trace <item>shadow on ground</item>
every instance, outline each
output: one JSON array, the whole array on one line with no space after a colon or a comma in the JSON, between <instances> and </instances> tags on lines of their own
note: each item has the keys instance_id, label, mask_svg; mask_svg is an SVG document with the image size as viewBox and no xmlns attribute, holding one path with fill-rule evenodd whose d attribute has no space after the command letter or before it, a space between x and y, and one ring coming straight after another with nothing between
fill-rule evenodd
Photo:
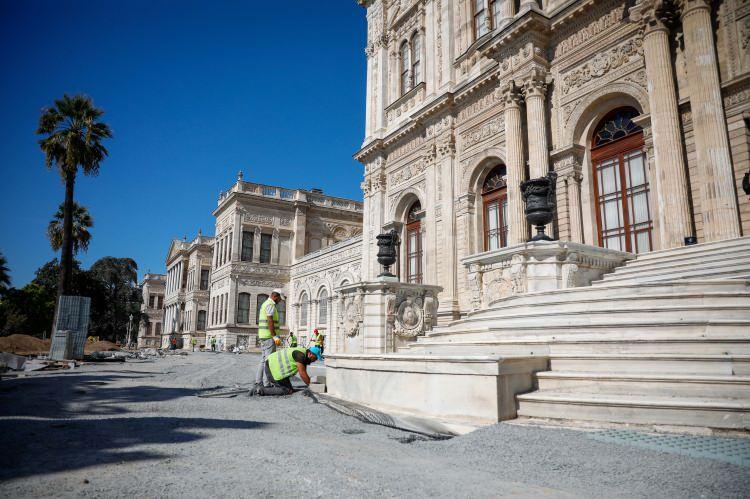
<instances>
[{"instance_id":1,"label":"shadow on ground","mask_svg":"<svg viewBox=\"0 0 750 499\"><path fill-rule=\"evenodd\" d=\"M56 418L69 416L106 415L122 415L131 412L122 404L160 402L197 395L204 390L187 388L146 386L135 383L131 386L121 386L122 382L130 380L137 381L151 376L125 375L67 375L35 377L3 381L0 385L0 417L30 416L44 418ZM119 382L120 386L108 387L111 382Z\"/></svg>"},{"instance_id":2,"label":"shadow on ground","mask_svg":"<svg viewBox=\"0 0 750 499\"><path fill-rule=\"evenodd\" d=\"M167 457L167 453L133 449L138 446L181 444L208 438L211 430L252 430L264 427L267 423L251 421L196 418L150 417L136 418L125 417L100 419L3 419L3 451L0 455L0 481L64 471L78 470L86 467L135 461L158 460Z\"/></svg>"}]
</instances>

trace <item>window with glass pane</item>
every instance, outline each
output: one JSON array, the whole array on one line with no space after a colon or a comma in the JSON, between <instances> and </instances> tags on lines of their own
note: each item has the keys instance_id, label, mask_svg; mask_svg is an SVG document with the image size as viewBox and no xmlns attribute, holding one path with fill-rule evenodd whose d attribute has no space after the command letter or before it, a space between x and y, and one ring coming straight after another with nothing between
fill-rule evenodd
<instances>
[{"instance_id":1,"label":"window with glass pane","mask_svg":"<svg viewBox=\"0 0 750 499\"><path fill-rule=\"evenodd\" d=\"M411 51L412 73L412 86L416 85L422 81L421 66L421 40L419 35L415 34L412 38L411 43Z\"/></svg>"},{"instance_id":2,"label":"window with glass pane","mask_svg":"<svg viewBox=\"0 0 750 499\"><path fill-rule=\"evenodd\" d=\"M508 227L507 222L508 218L507 213L507 200L506 169L504 165L498 165L489 172L482 186L482 197L484 208L484 241L485 251L491 251L507 246Z\"/></svg>"},{"instance_id":3,"label":"window with glass pane","mask_svg":"<svg viewBox=\"0 0 750 499\"><path fill-rule=\"evenodd\" d=\"M407 43L403 42L400 49L400 61L401 65L400 86L402 95L408 92L411 87L410 83L409 72L410 63L409 58L409 48Z\"/></svg>"},{"instance_id":4,"label":"window with glass pane","mask_svg":"<svg viewBox=\"0 0 750 499\"><path fill-rule=\"evenodd\" d=\"M159 322L157 322L155 326L155 333L156 335L160 335L162 331L162 324Z\"/></svg>"},{"instance_id":5,"label":"window with glass pane","mask_svg":"<svg viewBox=\"0 0 750 499\"><path fill-rule=\"evenodd\" d=\"M318 324L327 324L328 320L328 293L324 288L319 295L318 312Z\"/></svg>"},{"instance_id":6,"label":"window with glass pane","mask_svg":"<svg viewBox=\"0 0 750 499\"><path fill-rule=\"evenodd\" d=\"M303 293L300 299L300 306L299 327L307 327L308 322L308 318L309 300L307 294Z\"/></svg>"},{"instance_id":7,"label":"window with glass pane","mask_svg":"<svg viewBox=\"0 0 750 499\"><path fill-rule=\"evenodd\" d=\"M243 231L242 234L241 259L241 261L252 261L253 255L254 232Z\"/></svg>"},{"instance_id":8,"label":"window with glass pane","mask_svg":"<svg viewBox=\"0 0 750 499\"><path fill-rule=\"evenodd\" d=\"M488 32L487 19L487 10L485 4L486 0L474 0L474 22L475 34L476 40Z\"/></svg>"},{"instance_id":9,"label":"window with glass pane","mask_svg":"<svg viewBox=\"0 0 750 499\"><path fill-rule=\"evenodd\" d=\"M202 269L201 271L200 290L206 290L208 289L208 285L210 273L209 269Z\"/></svg>"},{"instance_id":10,"label":"window with glass pane","mask_svg":"<svg viewBox=\"0 0 750 499\"><path fill-rule=\"evenodd\" d=\"M638 113L634 108L621 108L607 115L599 124L593 135L592 161L594 169L596 194L598 203L598 220L600 245L612 249L637 253L652 251L651 233L653 226L649 204L649 187L645 160L643 134L641 128L631 121Z\"/></svg>"},{"instance_id":11,"label":"window with glass pane","mask_svg":"<svg viewBox=\"0 0 750 499\"><path fill-rule=\"evenodd\" d=\"M149 298L148 307L150 308L154 308L155 304L155 295L150 295Z\"/></svg>"},{"instance_id":12,"label":"window with glass pane","mask_svg":"<svg viewBox=\"0 0 750 499\"><path fill-rule=\"evenodd\" d=\"M490 4L491 8L491 12L493 17L493 29L497 29L501 25L502 17L502 1L513 1L511 0L491 0Z\"/></svg>"},{"instance_id":13,"label":"window with glass pane","mask_svg":"<svg viewBox=\"0 0 750 499\"><path fill-rule=\"evenodd\" d=\"M260 259L260 263L271 263L271 255L272 235L268 234L261 234L261 242Z\"/></svg>"},{"instance_id":14,"label":"window with glass pane","mask_svg":"<svg viewBox=\"0 0 750 499\"><path fill-rule=\"evenodd\" d=\"M422 283L422 257L421 224L420 220L421 214L421 204L417 200L410 208L407 215L406 236L406 270L408 282L418 283Z\"/></svg>"},{"instance_id":15,"label":"window with glass pane","mask_svg":"<svg viewBox=\"0 0 750 499\"><path fill-rule=\"evenodd\" d=\"M239 293L238 298L237 321L239 323L245 324L249 322L249 314L250 294L246 293Z\"/></svg>"},{"instance_id":16,"label":"window with glass pane","mask_svg":"<svg viewBox=\"0 0 750 499\"><path fill-rule=\"evenodd\" d=\"M280 300L276 305L279 321L279 325L283 325L286 324L286 304L285 300Z\"/></svg>"},{"instance_id":17,"label":"window with glass pane","mask_svg":"<svg viewBox=\"0 0 750 499\"><path fill-rule=\"evenodd\" d=\"M206 311L202 310L198 312L197 319L197 324L196 329L200 331L205 330L206 326Z\"/></svg>"},{"instance_id":18,"label":"window with glass pane","mask_svg":"<svg viewBox=\"0 0 750 499\"><path fill-rule=\"evenodd\" d=\"M261 308L264 302L268 299L269 295L265 294L260 294L257 296L256 305L256 324L259 324L259 322L262 316L263 310L262 312Z\"/></svg>"}]
</instances>

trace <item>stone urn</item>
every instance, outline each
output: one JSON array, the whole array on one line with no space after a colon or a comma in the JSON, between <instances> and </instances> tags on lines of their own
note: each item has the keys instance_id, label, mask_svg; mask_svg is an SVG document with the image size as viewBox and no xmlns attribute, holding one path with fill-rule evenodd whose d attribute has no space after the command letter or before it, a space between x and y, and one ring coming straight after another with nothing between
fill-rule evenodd
<instances>
[{"instance_id":1,"label":"stone urn","mask_svg":"<svg viewBox=\"0 0 750 499\"><path fill-rule=\"evenodd\" d=\"M400 242L398 234L394 229L389 232L376 236L378 249L377 258L379 264L383 266L383 272L377 277L395 277L390 271L390 266L394 264L397 258L397 248Z\"/></svg>"},{"instance_id":2,"label":"stone urn","mask_svg":"<svg viewBox=\"0 0 750 499\"><path fill-rule=\"evenodd\" d=\"M522 197L525 203L525 214L528 222L535 226L537 233L531 240L535 241L543 240L550 241L554 239L545 234L545 226L552 221L556 210L556 184L557 174L554 172L549 172L546 176L521 182L521 186Z\"/></svg>"}]
</instances>

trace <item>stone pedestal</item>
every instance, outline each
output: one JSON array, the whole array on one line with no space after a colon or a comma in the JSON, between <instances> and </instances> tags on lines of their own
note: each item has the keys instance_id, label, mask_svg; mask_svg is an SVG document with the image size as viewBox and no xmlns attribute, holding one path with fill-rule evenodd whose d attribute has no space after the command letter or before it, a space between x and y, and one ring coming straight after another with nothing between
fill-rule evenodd
<instances>
[{"instance_id":1,"label":"stone pedestal","mask_svg":"<svg viewBox=\"0 0 750 499\"><path fill-rule=\"evenodd\" d=\"M339 288L341 314L339 318L339 329L344 336L342 353L391 353L403 348L431 329L435 325L438 305L437 297L442 288L438 286L398 282L395 278L382 277L376 280L349 285Z\"/></svg>"},{"instance_id":2,"label":"stone pedestal","mask_svg":"<svg viewBox=\"0 0 750 499\"><path fill-rule=\"evenodd\" d=\"M604 273L610 272L628 260L635 258L633 254L571 242L559 241L535 241L482 253L463 259L462 263L468 268L472 295L472 310L484 309L505 298L519 294L549 291L590 285L592 281L600 279Z\"/></svg>"}]
</instances>

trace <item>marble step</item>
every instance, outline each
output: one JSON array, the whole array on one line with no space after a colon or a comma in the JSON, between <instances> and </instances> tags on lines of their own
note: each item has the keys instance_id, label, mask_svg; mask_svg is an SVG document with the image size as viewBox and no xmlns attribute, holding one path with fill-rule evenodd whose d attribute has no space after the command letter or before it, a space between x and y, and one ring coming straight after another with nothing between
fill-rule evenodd
<instances>
[{"instance_id":1,"label":"marble step","mask_svg":"<svg viewBox=\"0 0 750 499\"><path fill-rule=\"evenodd\" d=\"M603 284L613 284L650 282L667 280L694 279L705 277L713 279L734 277L750 273L750 261L744 260L740 263L735 265L726 265L722 263L701 266L697 268L657 270L641 274L618 276L611 274L607 274L600 280L592 282L592 286L597 286Z\"/></svg>"},{"instance_id":2,"label":"marble step","mask_svg":"<svg viewBox=\"0 0 750 499\"><path fill-rule=\"evenodd\" d=\"M570 393L626 394L643 395L641 394L687 397L701 397L709 393L711 397L750 399L750 376L719 376L639 373L635 374L619 374L604 372L580 372L548 371L536 373L539 392L559 391Z\"/></svg>"},{"instance_id":3,"label":"marble step","mask_svg":"<svg viewBox=\"0 0 750 499\"><path fill-rule=\"evenodd\" d=\"M542 356L561 354L602 354L606 355L677 354L744 355L750 355L750 339L723 338L713 339L699 339L687 340L683 339L645 340L612 340L608 341L596 340L585 341L565 340L561 341L551 340L531 340L527 339L507 340L463 341L459 338L453 341L428 341L413 343L404 351L417 353L445 355L449 352L459 352L464 355L513 355Z\"/></svg>"},{"instance_id":4,"label":"marble step","mask_svg":"<svg viewBox=\"0 0 750 499\"><path fill-rule=\"evenodd\" d=\"M700 254L709 254L720 253L726 251L731 251L737 248L742 247L750 248L750 236L714 242L697 244L698 245L686 246L664 250L658 250L638 255L635 261L661 260L663 261L672 258L677 258Z\"/></svg>"},{"instance_id":5,"label":"marble step","mask_svg":"<svg viewBox=\"0 0 750 499\"><path fill-rule=\"evenodd\" d=\"M665 322L658 320L632 321L619 324L573 324L563 325L559 324L553 327L541 324L527 325L496 323L489 325L466 325L461 329L442 329L434 330L419 338L419 342L435 339L487 340L515 338L523 337L554 338L564 338L577 337L581 335L604 335L600 337L620 334L624 331L629 331L634 334L646 336L655 334L672 335L683 334L691 336L702 335L711 337L728 336L736 336L747 337L747 332L750 328L750 320L729 320L713 319L709 321L705 320L682 321L678 324Z\"/></svg>"},{"instance_id":6,"label":"marble step","mask_svg":"<svg viewBox=\"0 0 750 499\"><path fill-rule=\"evenodd\" d=\"M709 322L714 319L743 321L750 320L750 306L746 303L738 305L724 305L652 306L630 307L589 309L569 307L547 312L535 310L514 310L501 315L478 318L469 323L465 323L451 327L450 331L461 332L475 329L485 326L491 328L498 326L507 327L540 326L551 328L562 326L579 326L598 325L627 326L632 323L652 322L659 321L667 324L678 325L684 322Z\"/></svg>"},{"instance_id":7,"label":"marble step","mask_svg":"<svg viewBox=\"0 0 750 499\"><path fill-rule=\"evenodd\" d=\"M644 296L659 297L709 295L716 293L734 293L747 294L750 290L750 275L745 279L728 280L724 279L712 280L687 280L667 282L627 283L616 285L608 285L602 284L595 287L579 287L540 293L530 293L509 297L499 301L486 309L469 313L466 317L451 323L456 324L464 323L485 316L492 315L498 310L523 306L542 307L548 304L567 303L579 301L616 301L620 299L630 299Z\"/></svg>"},{"instance_id":8,"label":"marble step","mask_svg":"<svg viewBox=\"0 0 750 499\"><path fill-rule=\"evenodd\" d=\"M587 297L581 297L565 301L554 301L548 302L541 299L536 302L519 304L503 303L493 307L483 314L474 316L469 319L452 323L454 325L475 321L488 320L492 318L502 319L509 315L517 315L523 313L530 313L548 315L559 312L610 310L615 307L640 308L679 308L687 305L708 307L709 308L727 306L741 306L750 308L750 285L747 290L730 292L704 292L671 294L667 295L661 294L642 293L616 297L602 296L602 294L593 294Z\"/></svg>"},{"instance_id":9,"label":"marble step","mask_svg":"<svg viewBox=\"0 0 750 499\"><path fill-rule=\"evenodd\" d=\"M573 354L553 354L549 355L550 363L550 370L559 371L633 373L663 373L705 375L750 375L750 355L672 354Z\"/></svg>"},{"instance_id":10,"label":"marble step","mask_svg":"<svg viewBox=\"0 0 750 499\"><path fill-rule=\"evenodd\" d=\"M673 425L733 429L750 429L750 402L746 399L725 398L681 397L621 394L573 393L561 391L538 391L516 396L519 404L518 415L524 417L585 421L604 421L608 422L653 425Z\"/></svg>"},{"instance_id":11,"label":"marble step","mask_svg":"<svg viewBox=\"0 0 750 499\"><path fill-rule=\"evenodd\" d=\"M750 261L750 248L741 247L726 252L711 254L699 254L681 258L677 258L664 261L660 260L648 260L644 261L634 260L627 262L624 266L616 268L609 276L615 276L628 275L659 270L686 268L692 266L700 266L708 264L720 263L728 265L738 262L746 262Z\"/></svg>"}]
</instances>

